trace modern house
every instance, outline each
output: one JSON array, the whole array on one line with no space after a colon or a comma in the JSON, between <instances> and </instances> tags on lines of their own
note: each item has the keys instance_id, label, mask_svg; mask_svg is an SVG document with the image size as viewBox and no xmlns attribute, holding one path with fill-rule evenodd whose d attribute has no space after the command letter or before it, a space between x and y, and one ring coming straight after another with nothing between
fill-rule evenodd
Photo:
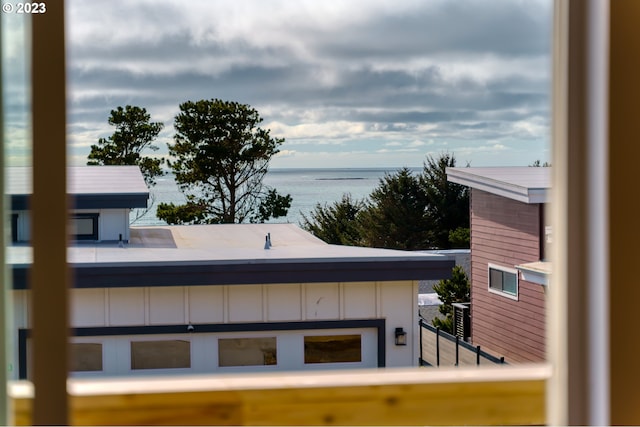
<instances>
[{"instance_id":1,"label":"modern house","mask_svg":"<svg viewBox=\"0 0 640 427\"><path fill-rule=\"evenodd\" d=\"M129 211L134 208L146 208L149 195L149 191L137 166L111 166L89 167L68 167L68 190L71 215L69 226L72 240L97 242L120 241L129 241ZM32 191L31 184L31 167L11 167L7 169L7 192L10 197L12 242L23 243L30 241L29 199Z\"/></svg>"},{"instance_id":2,"label":"modern house","mask_svg":"<svg viewBox=\"0 0 640 427\"><path fill-rule=\"evenodd\" d=\"M94 219L95 238L73 243L67 252L74 280L70 295L72 372L76 376L116 376L259 371L308 370L347 368L417 366L418 357L418 280L447 278L455 262L450 257L390 250L329 245L291 224L245 224L133 227L118 228L107 220L117 216L108 209L127 210L119 201L129 200L130 208L138 207L142 178L137 168L128 168L120 175L131 177L133 183L97 180L103 166L70 169L71 175L93 177L72 188L76 206ZM29 245L19 244L9 247L9 261L12 266L16 337L14 358L15 378L29 378L31 312L27 275L32 255ZM127 243L115 242L119 233Z\"/></svg>"},{"instance_id":3,"label":"modern house","mask_svg":"<svg viewBox=\"0 0 640 427\"><path fill-rule=\"evenodd\" d=\"M447 168L448 181L468 186L470 191L471 263L471 341L490 352L504 356L510 362L533 362L545 360L545 316L546 290L550 268L547 258L546 244L551 240L551 230L545 215L545 205L550 201L550 168L526 167L501 167L487 168L478 167L474 168Z\"/></svg>"}]
</instances>

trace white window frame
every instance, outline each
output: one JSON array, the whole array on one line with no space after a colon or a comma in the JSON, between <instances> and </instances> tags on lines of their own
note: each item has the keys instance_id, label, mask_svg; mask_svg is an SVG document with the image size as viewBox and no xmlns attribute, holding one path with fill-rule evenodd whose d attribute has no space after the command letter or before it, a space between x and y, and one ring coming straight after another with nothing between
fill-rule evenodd
<instances>
[{"instance_id":1,"label":"white window frame","mask_svg":"<svg viewBox=\"0 0 640 427\"><path fill-rule=\"evenodd\" d=\"M487 275L488 291L491 293L503 296L510 299L517 301L519 300L519 275L517 269L509 267L506 267L495 264L489 263L487 270ZM491 269L505 273L514 274L516 279L516 290L515 294L503 291L492 287L491 284Z\"/></svg>"}]
</instances>

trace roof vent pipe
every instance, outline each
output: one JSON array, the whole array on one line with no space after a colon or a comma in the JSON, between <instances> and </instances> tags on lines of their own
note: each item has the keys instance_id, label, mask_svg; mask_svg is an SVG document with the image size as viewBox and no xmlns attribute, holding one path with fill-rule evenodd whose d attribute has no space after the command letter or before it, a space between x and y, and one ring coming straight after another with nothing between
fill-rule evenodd
<instances>
[{"instance_id":1,"label":"roof vent pipe","mask_svg":"<svg viewBox=\"0 0 640 427\"><path fill-rule=\"evenodd\" d=\"M269 236L267 236L269 235L265 236L265 242L264 249L268 250L269 248L270 250L271 244L270 246Z\"/></svg>"},{"instance_id":2,"label":"roof vent pipe","mask_svg":"<svg viewBox=\"0 0 640 427\"><path fill-rule=\"evenodd\" d=\"M119 242L118 244L120 248L124 248L124 243L122 238L122 234L119 234Z\"/></svg>"}]
</instances>

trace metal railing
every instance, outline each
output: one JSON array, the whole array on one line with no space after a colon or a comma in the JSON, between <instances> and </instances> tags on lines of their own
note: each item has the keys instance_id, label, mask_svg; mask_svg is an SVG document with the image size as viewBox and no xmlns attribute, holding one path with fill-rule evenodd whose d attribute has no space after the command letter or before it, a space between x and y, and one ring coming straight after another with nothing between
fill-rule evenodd
<instances>
[{"instance_id":1,"label":"metal railing","mask_svg":"<svg viewBox=\"0 0 640 427\"><path fill-rule=\"evenodd\" d=\"M497 357L482 350L480 346L475 346L455 336L441 330L427 323L425 319L419 318L420 332L420 349L419 366L461 366L480 365L482 361L492 364L506 364L504 357Z\"/></svg>"}]
</instances>

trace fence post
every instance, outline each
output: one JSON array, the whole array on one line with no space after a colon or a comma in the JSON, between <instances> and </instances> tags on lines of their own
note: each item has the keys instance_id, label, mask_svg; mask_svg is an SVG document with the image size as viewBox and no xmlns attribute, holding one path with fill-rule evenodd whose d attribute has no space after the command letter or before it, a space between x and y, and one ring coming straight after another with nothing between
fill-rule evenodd
<instances>
[{"instance_id":1,"label":"fence post","mask_svg":"<svg viewBox=\"0 0 640 427\"><path fill-rule=\"evenodd\" d=\"M423 367L423 319L419 317L419 336L420 348L419 365Z\"/></svg>"},{"instance_id":2,"label":"fence post","mask_svg":"<svg viewBox=\"0 0 640 427\"><path fill-rule=\"evenodd\" d=\"M440 328L436 328L436 357L437 365L439 368L440 362L440 356L439 352L440 348L439 343L440 332Z\"/></svg>"},{"instance_id":3,"label":"fence post","mask_svg":"<svg viewBox=\"0 0 640 427\"><path fill-rule=\"evenodd\" d=\"M481 346L478 345L477 347L476 356L476 362L479 367L480 364L480 358Z\"/></svg>"},{"instance_id":4,"label":"fence post","mask_svg":"<svg viewBox=\"0 0 640 427\"><path fill-rule=\"evenodd\" d=\"M455 351L456 359L455 366L459 366L459 336L456 335Z\"/></svg>"}]
</instances>

